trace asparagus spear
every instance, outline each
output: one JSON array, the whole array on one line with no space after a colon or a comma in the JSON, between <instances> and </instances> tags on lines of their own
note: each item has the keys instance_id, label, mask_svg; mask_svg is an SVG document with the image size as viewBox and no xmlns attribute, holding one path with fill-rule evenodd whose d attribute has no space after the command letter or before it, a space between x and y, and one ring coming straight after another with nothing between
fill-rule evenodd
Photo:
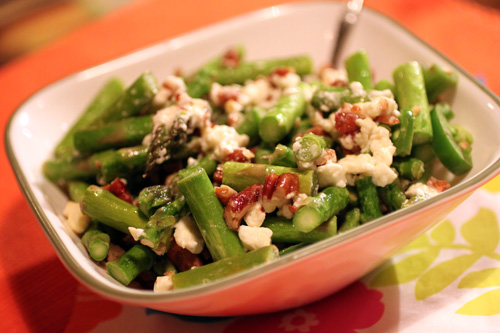
<instances>
[{"instance_id":1,"label":"asparagus spear","mask_svg":"<svg viewBox=\"0 0 500 333\"><path fill-rule=\"evenodd\" d=\"M413 124L414 121L412 112L409 110L400 110L400 118L399 116L400 123L397 128L392 134L394 144L396 148L396 155L401 156L406 156L410 154L412 149L412 145L414 133L414 129Z\"/></svg>"},{"instance_id":2,"label":"asparagus spear","mask_svg":"<svg viewBox=\"0 0 500 333\"><path fill-rule=\"evenodd\" d=\"M81 209L83 213L96 220L115 229L124 233L129 233L128 227L144 229L147 223L147 219L142 214L137 207L120 199L108 191L95 185L90 185L84 193L81 203Z\"/></svg>"},{"instance_id":3,"label":"asparagus spear","mask_svg":"<svg viewBox=\"0 0 500 333\"><path fill-rule=\"evenodd\" d=\"M344 219L344 221L338 230L339 234L345 232L354 228L360 225L361 221L361 212L359 208L356 207L346 212Z\"/></svg>"},{"instance_id":4,"label":"asparagus spear","mask_svg":"<svg viewBox=\"0 0 500 333\"><path fill-rule=\"evenodd\" d=\"M401 208L403 203L407 199L404 193L397 182L395 182L382 187L378 188L378 192L380 197L382 201L390 211L395 211Z\"/></svg>"},{"instance_id":5,"label":"asparagus spear","mask_svg":"<svg viewBox=\"0 0 500 333\"><path fill-rule=\"evenodd\" d=\"M421 178L425 170L424 166L424 162L417 158L413 157L409 157L405 158L395 159L392 165L398 172L400 177L408 180L413 181L417 180Z\"/></svg>"},{"instance_id":6,"label":"asparagus spear","mask_svg":"<svg viewBox=\"0 0 500 333\"><path fill-rule=\"evenodd\" d=\"M167 206L164 206L157 209L155 213L150 217L146 225L137 239L144 245L150 247L153 251L159 255L163 255L169 249L172 239L173 227L177 220L175 215L177 215L178 211ZM172 201L169 205L173 205Z\"/></svg>"},{"instance_id":7,"label":"asparagus spear","mask_svg":"<svg viewBox=\"0 0 500 333\"><path fill-rule=\"evenodd\" d=\"M265 220L262 226L271 229L273 233L272 236L272 241L276 243L313 243L333 236L337 234L337 219L334 215L333 218L320 225L316 228L308 232L299 231L293 224L292 220L287 219L280 217L270 217Z\"/></svg>"},{"instance_id":8,"label":"asparagus spear","mask_svg":"<svg viewBox=\"0 0 500 333\"><path fill-rule=\"evenodd\" d=\"M282 97L276 103L262 119L259 125L259 134L263 141L274 143L278 142L284 138L292 129L297 118L299 118L304 114L306 107L306 101L301 89L299 87L298 91Z\"/></svg>"},{"instance_id":9,"label":"asparagus spear","mask_svg":"<svg viewBox=\"0 0 500 333\"><path fill-rule=\"evenodd\" d=\"M279 256L281 257L288 254L293 252L308 245L308 243L297 243L299 244L295 244L282 249L279 252Z\"/></svg>"},{"instance_id":10,"label":"asparagus spear","mask_svg":"<svg viewBox=\"0 0 500 333\"><path fill-rule=\"evenodd\" d=\"M145 216L150 217L158 208L167 204L172 201L172 193L171 189L167 186L163 185L153 185L145 188L141 190L138 196L138 206L140 210Z\"/></svg>"},{"instance_id":11,"label":"asparagus spear","mask_svg":"<svg viewBox=\"0 0 500 333\"><path fill-rule=\"evenodd\" d=\"M390 89L393 94L393 96L395 91L394 86L394 84L388 80L384 79L382 79L376 83L374 87L375 90L379 90L380 91Z\"/></svg>"},{"instance_id":12,"label":"asparagus spear","mask_svg":"<svg viewBox=\"0 0 500 333\"><path fill-rule=\"evenodd\" d=\"M190 174L178 182L178 186L185 199L202 235L206 245L214 261L234 256L244 252L243 246L241 244L236 233L229 230L223 217L223 208L214 192L214 188L206 172L203 168L199 167Z\"/></svg>"},{"instance_id":13,"label":"asparagus spear","mask_svg":"<svg viewBox=\"0 0 500 333\"><path fill-rule=\"evenodd\" d=\"M299 192L309 195L313 195L317 192L318 186L317 174L312 170L301 171L297 169L280 166L276 166L260 164L233 162L225 162L223 168L223 178L222 183L229 186L239 192L243 190L249 186L257 183L264 184L267 175L273 173L280 175L283 173L289 173L298 174L299 178Z\"/></svg>"},{"instance_id":14,"label":"asparagus spear","mask_svg":"<svg viewBox=\"0 0 500 333\"><path fill-rule=\"evenodd\" d=\"M90 126L98 126L110 122L117 121L122 119L139 115L144 109L149 107L154 97L158 91L158 84L153 74L149 72L145 72L136 79L111 106L107 108L94 120Z\"/></svg>"},{"instance_id":15,"label":"asparagus spear","mask_svg":"<svg viewBox=\"0 0 500 333\"><path fill-rule=\"evenodd\" d=\"M436 156L433 149L431 144L424 144L422 145L418 145L413 147L412 149L411 156L416 158L424 162L424 163L428 163L432 161Z\"/></svg>"},{"instance_id":16,"label":"asparagus spear","mask_svg":"<svg viewBox=\"0 0 500 333\"><path fill-rule=\"evenodd\" d=\"M456 85L458 81L458 77L457 73L450 71L446 71L442 69L442 67L436 64L434 64L429 67L425 67L423 70L423 74L425 82L425 86L429 102L433 102L446 91Z\"/></svg>"},{"instance_id":17,"label":"asparagus spear","mask_svg":"<svg viewBox=\"0 0 500 333\"><path fill-rule=\"evenodd\" d=\"M213 159L212 155L207 155L199 160L197 164L194 165L181 170L177 173L177 176L178 180L185 178L187 176L200 167L204 169L206 171L207 175L212 175L216 170L218 162Z\"/></svg>"},{"instance_id":18,"label":"asparagus spear","mask_svg":"<svg viewBox=\"0 0 500 333\"><path fill-rule=\"evenodd\" d=\"M369 90L372 89L372 85L371 70L367 53L363 49L354 53L348 57L345 61L345 66L348 76L350 83L355 81L360 82L365 90Z\"/></svg>"},{"instance_id":19,"label":"asparagus spear","mask_svg":"<svg viewBox=\"0 0 500 333\"><path fill-rule=\"evenodd\" d=\"M433 133L427 96L425 88L425 84L421 66L416 62L410 62L401 65L394 70L393 76L395 87L395 96L400 110L411 110L415 118L413 123L414 129L413 144L421 144L431 142Z\"/></svg>"},{"instance_id":20,"label":"asparagus spear","mask_svg":"<svg viewBox=\"0 0 500 333\"><path fill-rule=\"evenodd\" d=\"M148 148L146 163L146 174L157 164L161 164L172 157L175 150L187 144L188 140L188 132L187 119L184 117L176 117L171 128L167 128L164 126L159 126L153 133L153 138Z\"/></svg>"},{"instance_id":21,"label":"asparagus spear","mask_svg":"<svg viewBox=\"0 0 500 333\"><path fill-rule=\"evenodd\" d=\"M354 102L350 97L351 93L349 89L341 87L325 86L321 86L315 91L311 100L311 105L317 109L323 112L331 112L335 111L342 106L343 102Z\"/></svg>"},{"instance_id":22,"label":"asparagus spear","mask_svg":"<svg viewBox=\"0 0 500 333\"><path fill-rule=\"evenodd\" d=\"M137 277L142 272L151 268L154 262L155 256L151 249L142 245L138 244L135 245L129 250L119 259L115 261L107 262L106 267L109 275L124 285L129 285L131 281Z\"/></svg>"},{"instance_id":23,"label":"asparagus spear","mask_svg":"<svg viewBox=\"0 0 500 333\"><path fill-rule=\"evenodd\" d=\"M275 68L282 67L293 67L298 75L304 75L311 74L313 70L313 67L311 58L307 56L299 56L290 58L263 60L252 62L245 62L234 68L226 68L218 70L214 73L215 81L223 85L235 84L244 84L246 80L254 79L261 75L269 75Z\"/></svg>"},{"instance_id":24,"label":"asparagus spear","mask_svg":"<svg viewBox=\"0 0 500 333\"><path fill-rule=\"evenodd\" d=\"M90 184L82 181L72 181L68 183L68 193L71 200L78 203L82 201L81 200L85 192L85 191Z\"/></svg>"},{"instance_id":25,"label":"asparagus spear","mask_svg":"<svg viewBox=\"0 0 500 333\"><path fill-rule=\"evenodd\" d=\"M361 222L365 223L381 216L382 216L378 195L376 188L372 181L371 177L363 177L357 179L355 183L358 194L361 212Z\"/></svg>"},{"instance_id":26,"label":"asparagus spear","mask_svg":"<svg viewBox=\"0 0 500 333\"><path fill-rule=\"evenodd\" d=\"M98 92L92 101L78 119L68 131L63 138L58 144L55 149L55 157L61 157L65 155L73 155L74 149L73 140L73 136L77 131L88 128L102 112L113 104L123 92L124 88L121 79L113 78L107 82Z\"/></svg>"},{"instance_id":27,"label":"asparagus spear","mask_svg":"<svg viewBox=\"0 0 500 333\"><path fill-rule=\"evenodd\" d=\"M301 137L296 140L293 146L294 150L294 155L296 160L302 162L311 162L318 158L322 154L327 147L328 149L331 143L328 139L327 141L323 136L316 135L311 133L307 133Z\"/></svg>"},{"instance_id":28,"label":"asparagus spear","mask_svg":"<svg viewBox=\"0 0 500 333\"><path fill-rule=\"evenodd\" d=\"M106 124L97 128L83 130L77 131L74 135L74 145L77 150L82 153L92 153L109 149L127 147L139 145L147 134L151 133L153 129L152 115L145 115L147 116L133 117Z\"/></svg>"},{"instance_id":29,"label":"asparagus spear","mask_svg":"<svg viewBox=\"0 0 500 333\"><path fill-rule=\"evenodd\" d=\"M109 249L110 241L110 236L94 227L87 230L83 235L81 239L82 243L88 251L90 256L97 261L102 261L107 257Z\"/></svg>"},{"instance_id":30,"label":"asparagus spear","mask_svg":"<svg viewBox=\"0 0 500 333\"><path fill-rule=\"evenodd\" d=\"M271 153L272 155L275 149L272 144L266 143L261 143L255 153L255 163L260 164L270 164L269 160Z\"/></svg>"},{"instance_id":31,"label":"asparagus spear","mask_svg":"<svg viewBox=\"0 0 500 333\"><path fill-rule=\"evenodd\" d=\"M272 245L249 252L241 254L220 260L203 266L197 267L187 271L175 274L172 277L173 289L179 289L201 285L216 281L272 261L279 257L279 253L277 247Z\"/></svg>"},{"instance_id":32,"label":"asparagus spear","mask_svg":"<svg viewBox=\"0 0 500 333\"><path fill-rule=\"evenodd\" d=\"M243 121L236 127L236 131L240 134L246 134L249 138L249 146L253 146L260 140L259 133L259 124L263 116L264 112L261 108L255 107L248 110L244 111Z\"/></svg>"},{"instance_id":33,"label":"asparagus spear","mask_svg":"<svg viewBox=\"0 0 500 333\"><path fill-rule=\"evenodd\" d=\"M81 158L74 158L64 157L46 161L43 166L43 173L51 181L58 183L76 180L88 181L92 182L97 177L98 184L104 184L118 177L126 178L135 173L143 172L146 159L147 146L137 146L135 147L124 148L117 150L108 150L94 154L89 157Z\"/></svg>"},{"instance_id":34,"label":"asparagus spear","mask_svg":"<svg viewBox=\"0 0 500 333\"><path fill-rule=\"evenodd\" d=\"M322 223L329 219L347 206L349 199L349 193L347 189L333 186L324 189L321 193L316 196L308 198L305 204L298 209L293 218L293 226L299 231L307 233L318 227Z\"/></svg>"},{"instance_id":35,"label":"asparagus spear","mask_svg":"<svg viewBox=\"0 0 500 333\"><path fill-rule=\"evenodd\" d=\"M189 96L193 98L201 98L209 93L212 84L217 71L221 70L224 68L222 56L218 56L210 61L206 64L194 74L193 78L189 81L187 85L186 90ZM238 58L238 61L242 59L245 51L242 46L238 46L230 51L234 52Z\"/></svg>"},{"instance_id":36,"label":"asparagus spear","mask_svg":"<svg viewBox=\"0 0 500 333\"><path fill-rule=\"evenodd\" d=\"M437 103L434 105L434 109L443 114L447 120L449 120L453 119L454 115L454 113L452 109L450 104L443 102L439 103Z\"/></svg>"},{"instance_id":37,"label":"asparagus spear","mask_svg":"<svg viewBox=\"0 0 500 333\"><path fill-rule=\"evenodd\" d=\"M294 153L292 149L282 144L278 144L275 149L273 153L269 155L269 164L279 166L289 167L292 168L296 168L297 164L294 157Z\"/></svg>"}]
</instances>

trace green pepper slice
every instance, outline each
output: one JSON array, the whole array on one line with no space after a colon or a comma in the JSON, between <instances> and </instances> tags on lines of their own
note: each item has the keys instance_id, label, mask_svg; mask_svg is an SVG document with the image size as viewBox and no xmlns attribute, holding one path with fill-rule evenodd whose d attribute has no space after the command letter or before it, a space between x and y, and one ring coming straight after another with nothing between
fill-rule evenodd
<instances>
[{"instance_id":1,"label":"green pepper slice","mask_svg":"<svg viewBox=\"0 0 500 333\"><path fill-rule=\"evenodd\" d=\"M471 170L472 166L472 160L470 154L470 150L462 150L453 138L453 130L443 113L439 112L434 108L431 112L431 117L432 127L434 135L432 143L433 149L441 163L450 171L456 175L461 175Z\"/></svg>"}]
</instances>

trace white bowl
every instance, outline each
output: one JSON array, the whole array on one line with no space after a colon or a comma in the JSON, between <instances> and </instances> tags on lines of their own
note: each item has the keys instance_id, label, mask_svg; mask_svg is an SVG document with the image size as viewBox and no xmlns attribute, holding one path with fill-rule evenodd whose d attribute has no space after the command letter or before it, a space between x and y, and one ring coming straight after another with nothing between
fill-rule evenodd
<instances>
[{"instance_id":1,"label":"white bowl","mask_svg":"<svg viewBox=\"0 0 500 333\"><path fill-rule=\"evenodd\" d=\"M265 9L173 39L67 77L39 91L22 104L12 117L6 132L6 148L18 182L45 232L68 270L82 283L103 296L121 302L181 314L223 316L270 312L298 306L320 299L335 292L369 272L402 247L445 216L477 188L495 176L500 168L500 100L451 61L390 19L370 9L365 9L344 51L344 55L361 48L366 49L377 78L391 78L392 70L401 63L414 60L426 65L437 63L458 72L459 82L453 104L456 122L467 127L474 136L473 154L474 168L464 178L450 179L455 186L443 193L426 201L388 215L341 235L301 249L272 263L205 286L166 293L156 293L124 287L106 275L104 271L91 262L76 236L67 230L62 222L61 213L67 199L61 191L42 176L41 169L42 163L51 156L56 143L102 84L112 76L118 76L129 82L146 70L151 70L160 79L181 67L187 71L193 70L231 45L240 44L246 46L248 59L259 59L304 54L310 54L318 68L328 62L332 44L344 4L327 2L285 5Z\"/></svg>"}]
</instances>

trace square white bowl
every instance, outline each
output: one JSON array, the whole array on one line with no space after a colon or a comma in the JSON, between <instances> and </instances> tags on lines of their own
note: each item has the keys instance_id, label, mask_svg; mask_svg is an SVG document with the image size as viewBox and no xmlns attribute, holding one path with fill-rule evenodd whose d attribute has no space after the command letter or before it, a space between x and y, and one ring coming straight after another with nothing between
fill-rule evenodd
<instances>
[{"instance_id":1,"label":"square white bowl","mask_svg":"<svg viewBox=\"0 0 500 333\"><path fill-rule=\"evenodd\" d=\"M391 79L392 70L401 63L415 60L426 66L435 63L456 71L460 77L452 105L456 115L454 122L464 124L474 135L473 156L474 167L466 176L458 178L444 175L454 184L452 188L426 201L388 215L339 236L310 245L272 263L205 286L165 293L156 293L124 287L106 275L104 271L89 260L77 237L66 229L60 216L67 199L59 189L44 178L41 172L42 163L50 157L57 142L105 81L116 75L129 83L146 70L151 70L160 80L180 67L190 72L231 45L242 44L247 50L247 58L253 60L304 54L311 56L317 68L329 62L332 45L344 7L342 3L325 2L283 5L254 12L150 47L70 76L48 86L35 94L22 104L12 117L6 131L6 150L20 186L45 232L68 270L82 283L103 296L121 302L180 314L223 316L270 312L298 306L326 297L366 274L428 228L443 218L477 188L495 176L500 169L500 100L493 94L455 64L392 20L370 9L365 9L343 52L347 55L361 48L367 50L377 79Z\"/></svg>"}]
</instances>

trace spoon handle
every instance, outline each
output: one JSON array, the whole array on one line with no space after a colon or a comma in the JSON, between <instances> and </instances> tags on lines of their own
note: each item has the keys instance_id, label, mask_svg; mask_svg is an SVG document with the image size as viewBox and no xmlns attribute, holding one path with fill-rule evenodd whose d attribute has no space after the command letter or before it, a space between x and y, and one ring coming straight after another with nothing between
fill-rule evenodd
<instances>
[{"instance_id":1,"label":"spoon handle","mask_svg":"<svg viewBox=\"0 0 500 333\"><path fill-rule=\"evenodd\" d=\"M363 7L363 0L349 0L347 3L345 12L338 31L337 37L332 54L332 64L336 67L338 67L339 57L340 52L345 43L347 36L351 30L351 28L356 24L359 15Z\"/></svg>"}]
</instances>

